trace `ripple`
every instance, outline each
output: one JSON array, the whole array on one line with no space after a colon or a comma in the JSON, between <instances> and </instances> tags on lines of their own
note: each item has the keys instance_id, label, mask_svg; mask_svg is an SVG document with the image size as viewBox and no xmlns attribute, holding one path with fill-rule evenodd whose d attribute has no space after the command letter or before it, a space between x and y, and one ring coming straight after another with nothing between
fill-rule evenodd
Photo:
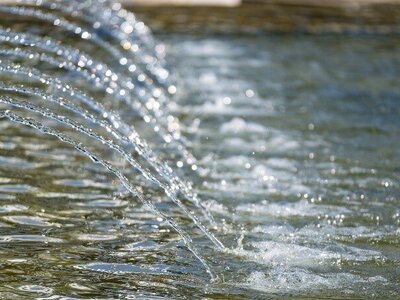
<instances>
[{"instance_id":1,"label":"ripple","mask_svg":"<svg viewBox=\"0 0 400 300\"><path fill-rule=\"evenodd\" d=\"M256 226L251 232L254 233L261 233L274 240L283 241L307 242L312 241L315 243L323 243L324 241L335 240L347 242L352 242L360 240L389 241L387 242L393 241L392 237L396 236L396 227L387 225L378 227L373 227L359 226L353 227L335 226L324 223L316 225L312 224L296 229L291 226L287 225Z\"/></svg>"},{"instance_id":2,"label":"ripple","mask_svg":"<svg viewBox=\"0 0 400 300\"><path fill-rule=\"evenodd\" d=\"M140 274L152 274L157 275L167 273L163 270L159 270L151 268L147 268L130 264L116 263L103 263L94 263L83 265L76 266L76 268L81 269L94 271L101 272L116 274L127 274L131 273Z\"/></svg>"},{"instance_id":3,"label":"ripple","mask_svg":"<svg viewBox=\"0 0 400 300\"><path fill-rule=\"evenodd\" d=\"M370 284L375 282L380 285L386 283L386 279L380 276L370 277L364 278L360 276L347 273L338 273L316 274L311 271L299 268L293 268L289 269L284 267L276 267L266 273L258 271L252 272L243 285L248 287L266 292L292 292L296 293L306 291L312 291L324 289L336 289L340 288L343 292L344 287L350 288L352 286L359 283L363 283ZM354 293L350 290L347 290L347 293ZM337 296L337 291L335 293Z\"/></svg>"},{"instance_id":4,"label":"ripple","mask_svg":"<svg viewBox=\"0 0 400 300\"><path fill-rule=\"evenodd\" d=\"M93 291L93 289L91 289L91 288L78 283L73 283L69 284L70 287L77 290L84 291Z\"/></svg>"},{"instance_id":5,"label":"ripple","mask_svg":"<svg viewBox=\"0 0 400 300\"><path fill-rule=\"evenodd\" d=\"M322 214L326 214L330 216L334 216L340 214L347 214L352 212L348 209L343 207L330 206L326 205L318 205L310 203L306 200L302 200L292 203L278 203L263 201L257 204L241 204L235 209L239 212L243 212L250 213L256 215L270 215L276 217L305 216L317 216Z\"/></svg>"},{"instance_id":6,"label":"ripple","mask_svg":"<svg viewBox=\"0 0 400 300\"><path fill-rule=\"evenodd\" d=\"M38 285L23 285L18 288L18 290L28 292L44 294L51 294L53 291L53 289Z\"/></svg>"},{"instance_id":7,"label":"ripple","mask_svg":"<svg viewBox=\"0 0 400 300\"><path fill-rule=\"evenodd\" d=\"M0 206L0 213L18 212L24 211L28 210L28 207L23 205L15 204L9 204L11 205L6 205Z\"/></svg>"},{"instance_id":8,"label":"ripple","mask_svg":"<svg viewBox=\"0 0 400 300\"><path fill-rule=\"evenodd\" d=\"M83 241L109 241L118 239L118 236L114 235L100 234L82 234L77 236L77 239Z\"/></svg>"},{"instance_id":9,"label":"ripple","mask_svg":"<svg viewBox=\"0 0 400 300\"><path fill-rule=\"evenodd\" d=\"M94 200L94 201L78 203L79 206L87 207L102 208L119 208L127 206L129 203L130 202L116 199L115 200L113 199L107 200L109 199L101 199L99 200Z\"/></svg>"},{"instance_id":10,"label":"ripple","mask_svg":"<svg viewBox=\"0 0 400 300\"><path fill-rule=\"evenodd\" d=\"M182 113L201 116L205 115L206 116L214 115L241 117L245 116L247 117L262 116L271 115L274 109L268 108L252 108L248 106L244 106L239 108L224 104L224 98L219 98L212 101L206 101L201 105L189 105L185 106L183 105L175 108L175 111L178 111Z\"/></svg>"},{"instance_id":11,"label":"ripple","mask_svg":"<svg viewBox=\"0 0 400 300\"><path fill-rule=\"evenodd\" d=\"M132 251L154 250L155 250L160 248L160 244L157 243L153 241L139 241L141 242L136 242L128 244L124 247L123 246L123 250Z\"/></svg>"},{"instance_id":12,"label":"ripple","mask_svg":"<svg viewBox=\"0 0 400 300\"><path fill-rule=\"evenodd\" d=\"M12 150L16 148L16 144L15 143L5 142L0 142L0 149L7 150ZM0 163L2 160L3 156L0 156Z\"/></svg>"},{"instance_id":13,"label":"ripple","mask_svg":"<svg viewBox=\"0 0 400 300\"><path fill-rule=\"evenodd\" d=\"M62 179L60 180L56 180L52 182L57 185L76 187L87 187L98 188L115 189L115 186L111 185L112 184L106 183L96 182L91 180L85 179Z\"/></svg>"},{"instance_id":14,"label":"ripple","mask_svg":"<svg viewBox=\"0 0 400 300\"><path fill-rule=\"evenodd\" d=\"M75 193L71 192L67 193L55 192L40 192L35 194L36 197L45 198L64 198L74 200L96 199L100 197L106 197L109 196L105 194L87 193Z\"/></svg>"},{"instance_id":15,"label":"ripple","mask_svg":"<svg viewBox=\"0 0 400 300\"><path fill-rule=\"evenodd\" d=\"M240 53L240 49L233 49L227 46L224 42L214 39L207 39L200 41L193 41L187 40L189 41L180 42L180 46L185 54L192 57L194 56L203 58L208 56L224 58L228 56L233 57Z\"/></svg>"},{"instance_id":16,"label":"ripple","mask_svg":"<svg viewBox=\"0 0 400 300\"><path fill-rule=\"evenodd\" d=\"M16 199L16 196L15 195L7 194L0 193L0 199L3 200L12 200Z\"/></svg>"},{"instance_id":17,"label":"ripple","mask_svg":"<svg viewBox=\"0 0 400 300\"><path fill-rule=\"evenodd\" d=\"M14 180L10 178L6 178L0 177L0 183L2 184L6 183L10 183Z\"/></svg>"},{"instance_id":18,"label":"ripple","mask_svg":"<svg viewBox=\"0 0 400 300\"><path fill-rule=\"evenodd\" d=\"M12 157L0 156L0 164L6 166L14 168L23 169L32 169L36 168L40 166L40 164L36 163L32 163L20 158Z\"/></svg>"},{"instance_id":19,"label":"ripple","mask_svg":"<svg viewBox=\"0 0 400 300\"><path fill-rule=\"evenodd\" d=\"M9 222L10 222L23 225L31 226L46 227L55 226L58 224L51 223L47 220L43 218L35 216L6 216L8 217L3 217L3 219Z\"/></svg>"},{"instance_id":20,"label":"ripple","mask_svg":"<svg viewBox=\"0 0 400 300\"><path fill-rule=\"evenodd\" d=\"M11 263L17 264L21 263L25 263L29 261L26 259L19 258L21 259L15 258L17 259L8 259L7 261Z\"/></svg>"},{"instance_id":21,"label":"ripple","mask_svg":"<svg viewBox=\"0 0 400 300\"><path fill-rule=\"evenodd\" d=\"M22 193L33 192L37 189L27 184L16 184L14 185L0 185L0 192L17 193Z\"/></svg>"},{"instance_id":22,"label":"ripple","mask_svg":"<svg viewBox=\"0 0 400 300\"><path fill-rule=\"evenodd\" d=\"M50 243L61 243L65 242L62 239L49 237L42 235L2 235L4 236L0 236L0 243L24 242L31 242Z\"/></svg>"},{"instance_id":23,"label":"ripple","mask_svg":"<svg viewBox=\"0 0 400 300\"><path fill-rule=\"evenodd\" d=\"M269 240L265 241L248 243L249 250L245 249L240 245L235 249L229 249L227 252L264 265L269 266L307 267L310 268L324 265L328 266L345 261L361 262L378 260L382 262L385 258L380 252L342 245L335 243L324 245L323 241L319 240L315 241L318 245L314 247L312 246L299 245L294 243L272 241Z\"/></svg>"},{"instance_id":24,"label":"ripple","mask_svg":"<svg viewBox=\"0 0 400 300\"><path fill-rule=\"evenodd\" d=\"M222 124L220 128L220 132L224 134L231 133L237 134L238 133L255 133L262 134L267 132L267 129L263 126L255 123L247 122L243 119L239 118L234 118L229 122Z\"/></svg>"}]
</instances>

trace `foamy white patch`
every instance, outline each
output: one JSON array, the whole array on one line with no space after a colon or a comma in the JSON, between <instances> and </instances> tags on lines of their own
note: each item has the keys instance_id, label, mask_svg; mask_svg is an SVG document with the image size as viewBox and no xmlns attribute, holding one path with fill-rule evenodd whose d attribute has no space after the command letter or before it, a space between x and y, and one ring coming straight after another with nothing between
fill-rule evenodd
<instances>
[{"instance_id":1,"label":"foamy white patch","mask_svg":"<svg viewBox=\"0 0 400 300\"><path fill-rule=\"evenodd\" d=\"M267 129L263 126L259 124L250 122L246 122L244 119L240 118L233 118L232 120L228 122L223 124L220 128L220 132L225 134L228 133L236 133L234 134L241 133L266 133Z\"/></svg>"},{"instance_id":2,"label":"foamy white patch","mask_svg":"<svg viewBox=\"0 0 400 300\"><path fill-rule=\"evenodd\" d=\"M338 227L327 224L309 225L296 229L289 225L286 224L282 225L275 225L257 226L251 230L251 233L256 234L271 241L312 245L317 246L322 249L339 253L344 254L343 258L354 260L353 255L360 255L355 260L364 259L368 259L381 258L382 256L380 252L362 249L342 244L344 242L348 243L353 242L358 239L372 238L379 241L389 240L396 236L396 228L392 226L384 226L381 228L367 228L363 226L357 227Z\"/></svg>"},{"instance_id":3,"label":"foamy white patch","mask_svg":"<svg viewBox=\"0 0 400 300\"><path fill-rule=\"evenodd\" d=\"M283 152L286 151L296 149L300 147L300 144L296 141L286 135L280 134L281 135L276 135L266 141L266 149L274 150L278 150Z\"/></svg>"},{"instance_id":4,"label":"foamy white patch","mask_svg":"<svg viewBox=\"0 0 400 300\"><path fill-rule=\"evenodd\" d=\"M249 149L255 149L254 145L253 145L250 143L249 143L243 139L238 137L234 137L230 138L224 139L224 144L227 146L233 147L233 149L237 149L241 150L246 151Z\"/></svg>"},{"instance_id":5,"label":"foamy white patch","mask_svg":"<svg viewBox=\"0 0 400 300\"><path fill-rule=\"evenodd\" d=\"M209 56L214 58L224 56L224 57L231 56L239 54L238 49L233 49L232 47L228 47L227 44L221 41L213 39L207 39L199 41L200 40L192 41L185 41L181 43L180 47L187 55L192 56L199 56L203 57L205 56Z\"/></svg>"},{"instance_id":6,"label":"foamy white patch","mask_svg":"<svg viewBox=\"0 0 400 300\"><path fill-rule=\"evenodd\" d=\"M203 206L205 207L207 211L222 214L227 215L228 213L228 209L222 204L214 200L203 201Z\"/></svg>"},{"instance_id":7,"label":"foamy white patch","mask_svg":"<svg viewBox=\"0 0 400 300\"><path fill-rule=\"evenodd\" d=\"M317 216L323 214L333 215L350 213L351 211L343 207L339 207L317 204L310 203L305 200L301 200L297 202L287 203L279 203L269 202L265 200L260 203L254 204L241 204L235 209L239 212L245 212L257 215L271 215L277 217L302 216Z\"/></svg>"},{"instance_id":8,"label":"foamy white patch","mask_svg":"<svg viewBox=\"0 0 400 300\"><path fill-rule=\"evenodd\" d=\"M293 172L297 172L297 168L295 166L295 161L283 158L271 158L267 160L265 164L275 169L279 169L288 171Z\"/></svg>"},{"instance_id":9,"label":"foamy white patch","mask_svg":"<svg viewBox=\"0 0 400 300\"><path fill-rule=\"evenodd\" d=\"M218 80L217 75L213 72L209 72L201 74L199 80L201 84L207 85L212 84L216 84Z\"/></svg>"},{"instance_id":10,"label":"foamy white patch","mask_svg":"<svg viewBox=\"0 0 400 300\"><path fill-rule=\"evenodd\" d=\"M243 188L240 184L235 183L225 180L227 179L222 179L222 180L215 182L204 182L203 185L208 189L210 189L214 191L223 192L238 193L244 193ZM258 194L263 192L263 190L251 190L253 191L248 191L248 193L254 193Z\"/></svg>"},{"instance_id":11,"label":"foamy white patch","mask_svg":"<svg viewBox=\"0 0 400 300\"><path fill-rule=\"evenodd\" d=\"M257 116L269 114L272 112L258 108L252 108L248 106L246 107L234 107L236 106L226 104L224 97L217 97L216 99L211 101L207 101L201 105L194 105L177 107L176 110L182 112L192 115L215 115L238 116Z\"/></svg>"},{"instance_id":12,"label":"foamy white patch","mask_svg":"<svg viewBox=\"0 0 400 300\"><path fill-rule=\"evenodd\" d=\"M298 292L313 291L325 289L334 289L341 288L343 293L351 293L351 290L345 291L344 287L350 287L357 284L366 284L378 282L380 284L388 282L383 276L377 276L364 278L360 276L348 273L338 273L316 274L310 271L299 268L294 268L276 267L278 268L273 268L266 273L258 271L252 272L243 285L244 286L253 289L271 293L276 292Z\"/></svg>"},{"instance_id":13,"label":"foamy white patch","mask_svg":"<svg viewBox=\"0 0 400 300\"><path fill-rule=\"evenodd\" d=\"M239 155L219 160L214 159L213 164L214 168L208 175L216 181L211 181L205 182L206 187L216 190L220 190L232 192L237 191L241 193L252 194L262 194L264 196L277 194L287 196L296 196L299 194L311 194L312 192L309 187L305 186L299 178L293 176L293 172L288 172L287 170L270 168L261 162ZM258 208L260 204L256 207L249 204L244 204L238 208L239 210L250 211ZM285 204L282 208L287 213L298 208L296 207L290 210L290 205L288 206ZM261 206L266 205L262 201Z\"/></svg>"},{"instance_id":14,"label":"foamy white patch","mask_svg":"<svg viewBox=\"0 0 400 300\"><path fill-rule=\"evenodd\" d=\"M235 155L227 158L221 159L220 158L217 162L218 166L230 167L231 168L242 168L246 166L246 164L252 163L251 162L250 158L242 155Z\"/></svg>"},{"instance_id":15,"label":"foamy white patch","mask_svg":"<svg viewBox=\"0 0 400 300\"><path fill-rule=\"evenodd\" d=\"M274 161L262 161L242 155L234 155L226 158L216 159L215 157L210 161L202 161L202 164L213 164L214 168L208 175L219 182L207 182L207 186L217 190L226 190L231 192L240 188L242 193L258 194L263 193L266 195L276 194L285 195L296 195L299 193L311 193L310 188L306 186L301 182L301 178L293 176L297 170L290 160L283 159Z\"/></svg>"},{"instance_id":16,"label":"foamy white patch","mask_svg":"<svg viewBox=\"0 0 400 300\"><path fill-rule=\"evenodd\" d=\"M370 228L365 226L349 227L334 226L329 224L307 225L298 229L286 224L283 225L257 226L250 231L253 233L260 233L264 234L269 238L278 241L305 242L312 241L315 243L319 243L323 244L324 241L338 240L339 241L352 242L358 239L369 239L382 240L389 239L395 235L398 234L395 227L387 225L376 228L375 226ZM338 215L334 217L338 219L344 215Z\"/></svg>"},{"instance_id":17,"label":"foamy white patch","mask_svg":"<svg viewBox=\"0 0 400 300\"><path fill-rule=\"evenodd\" d=\"M267 234L268 238L277 239L281 239L282 236L287 237L293 236L295 232L295 230L292 226L285 224L283 225L277 225L261 226L257 226L250 231L253 233L260 233Z\"/></svg>"},{"instance_id":18,"label":"foamy white patch","mask_svg":"<svg viewBox=\"0 0 400 300\"><path fill-rule=\"evenodd\" d=\"M261 139L255 134L256 139L251 136L246 136L246 139L241 138L236 136L227 136L229 137L224 136L223 144L230 147L234 147L235 150L248 151L252 151L263 152L268 151L268 153L283 153L288 151L292 151L300 148L300 143L295 140L291 137L281 132L269 129L263 133L263 138Z\"/></svg>"},{"instance_id":19,"label":"foamy white patch","mask_svg":"<svg viewBox=\"0 0 400 300\"><path fill-rule=\"evenodd\" d=\"M267 181L272 182L270 181L276 182L279 178L286 177L286 174L282 174L282 172L272 170L261 164L254 166L252 170L251 171L251 177L255 179L257 179L261 181Z\"/></svg>"},{"instance_id":20,"label":"foamy white patch","mask_svg":"<svg viewBox=\"0 0 400 300\"><path fill-rule=\"evenodd\" d=\"M250 244L258 251L249 251L248 257L252 258L259 262L269 265L270 264L275 265L280 264L294 266L308 266L310 267L334 262L338 260L355 261L365 261L382 257L381 253L376 251L361 249L353 247L348 247L343 245L335 244L322 248L315 248L294 244L270 241L264 241L262 242L254 242Z\"/></svg>"},{"instance_id":21,"label":"foamy white patch","mask_svg":"<svg viewBox=\"0 0 400 300\"><path fill-rule=\"evenodd\" d=\"M183 111L190 114L200 115L205 114L231 114L235 112L235 109L231 106L226 104L226 103L222 97L216 97L214 100L208 101L201 105L198 105L182 106L178 108L181 111Z\"/></svg>"},{"instance_id":22,"label":"foamy white patch","mask_svg":"<svg viewBox=\"0 0 400 300\"><path fill-rule=\"evenodd\" d=\"M329 251L319 250L293 244L281 243L270 241L266 241L262 242L255 242L251 244L256 250L247 250L240 248L235 249L230 251L231 253L245 258L246 259L268 266L276 266L280 265L296 267L311 267L334 261L341 258L340 254Z\"/></svg>"},{"instance_id":23,"label":"foamy white patch","mask_svg":"<svg viewBox=\"0 0 400 300\"><path fill-rule=\"evenodd\" d=\"M182 113L187 114L192 116L211 115L220 115L242 117L266 116L271 115L275 113L274 107L270 104L268 105L259 103L254 100L252 104L247 101L247 105L240 105L240 101L236 99L232 99L222 93L223 91L220 93L214 94L208 98L213 100L204 101L201 105L196 105L192 104L188 105L176 105L170 107L171 111L177 113ZM208 89L207 88L206 84L202 90ZM212 80L210 76L210 78L204 80ZM219 80L218 85L222 83ZM231 84L227 84L228 88Z\"/></svg>"},{"instance_id":24,"label":"foamy white patch","mask_svg":"<svg viewBox=\"0 0 400 300\"><path fill-rule=\"evenodd\" d=\"M315 247L283 242L270 241L252 242L248 245L249 249L244 249L241 241L239 241L238 248L225 250L229 253L257 263L263 265L271 267L281 266L292 267L299 267L308 268L326 266L332 266L332 264L340 264L345 261L355 261L359 262L380 259L384 259L384 257L380 252L352 247L338 244L332 244L323 248L319 245Z\"/></svg>"}]
</instances>

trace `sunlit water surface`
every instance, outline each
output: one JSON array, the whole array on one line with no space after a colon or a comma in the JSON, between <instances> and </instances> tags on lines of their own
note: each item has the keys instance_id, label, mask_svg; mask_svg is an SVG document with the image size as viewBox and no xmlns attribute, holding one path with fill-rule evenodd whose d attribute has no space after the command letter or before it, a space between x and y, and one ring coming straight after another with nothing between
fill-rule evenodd
<instances>
[{"instance_id":1,"label":"sunlit water surface","mask_svg":"<svg viewBox=\"0 0 400 300\"><path fill-rule=\"evenodd\" d=\"M182 121L182 134L187 137L190 150L198 160L194 170L179 170L180 163L163 143L151 143L150 132L136 117L131 120L150 141L152 147L165 155L183 177L192 180L205 208L214 218L217 226L211 229L228 249L216 251L197 233L194 243L206 245L199 251L219 279L212 282L202 266L171 228L126 191L115 177L65 143L32 129L1 119L0 124L0 294L2 298L42 298L47 299L78 298L190 298L201 297L235 299L263 298L274 296L368 298L395 298L399 296L400 276L400 87L400 45L398 37L382 36L284 36L262 35L257 36L211 35L197 37L160 32L157 38L167 46L167 63L178 89L170 109ZM159 208L190 226L190 221L159 192L154 192L137 179L147 196L153 198ZM122 168L127 168L125 160L115 158Z\"/></svg>"}]
</instances>

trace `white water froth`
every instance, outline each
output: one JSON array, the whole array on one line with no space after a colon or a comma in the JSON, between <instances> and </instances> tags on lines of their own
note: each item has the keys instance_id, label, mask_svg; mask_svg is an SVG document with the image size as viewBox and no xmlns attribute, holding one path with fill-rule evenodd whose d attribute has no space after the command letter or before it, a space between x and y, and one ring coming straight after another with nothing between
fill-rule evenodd
<instances>
[{"instance_id":1,"label":"white water froth","mask_svg":"<svg viewBox=\"0 0 400 300\"><path fill-rule=\"evenodd\" d=\"M252 272L243 285L243 286L269 293L279 292L280 293L291 292L296 293L326 289L331 289L331 290L340 288L344 294L353 294L351 287L356 284L369 284L373 283L384 284L388 281L384 277L378 276L368 277L364 278L360 276L348 273L335 273L317 274L311 271L299 268L293 268L289 269L284 267L271 268L268 273L266 273L259 271Z\"/></svg>"},{"instance_id":2,"label":"white water froth","mask_svg":"<svg viewBox=\"0 0 400 300\"><path fill-rule=\"evenodd\" d=\"M259 124L251 122L246 122L244 119L240 118L235 118L230 121L226 123L222 124L221 128L220 126L220 131L222 134L233 133L237 134L238 133L258 133L262 134L267 132L267 129L263 126Z\"/></svg>"},{"instance_id":3,"label":"white water froth","mask_svg":"<svg viewBox=\"0 0 400 300\"><path fill-rule=\"evenodd\" d=\"M342 214L347 214L352 212L348 209L343 207L337 207L329 205L317 204L310 203L306 200L301 200L293 203L283 202L282 203L270 202L265 200L260 203L254 204L243 204L239 205L236 209L238 212L249 213L253 215L268 215L276 217L303 216L314 216L325 215L334 216Z\"/></svg>"}]
</instances>

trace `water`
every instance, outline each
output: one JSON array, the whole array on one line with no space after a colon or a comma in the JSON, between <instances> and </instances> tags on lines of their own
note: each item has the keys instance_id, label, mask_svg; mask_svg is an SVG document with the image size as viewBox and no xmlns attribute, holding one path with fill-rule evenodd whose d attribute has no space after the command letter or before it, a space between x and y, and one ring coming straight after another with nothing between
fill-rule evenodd
<instances>
[{"instance_id":1,"label":"water","mask_svg":"<svg viewBox=\"0 0 400 300\"><path fill-rule=\"evenodd\" d=\"M399 244L400 240L399 179L399 62L398 54L400 45L396 36L207 35L195 37L162 31L154 40L143 23L137 22L117 5L95 3L76 15L70 16L74 2L67 1L56 7L18 10L23 16L10 15L16 9L2 6L0 85L1 94L0 149L0 252L2 263L0 294L4 298L198 298L202 297L234 299L288 297L397 298L399 294Z\"/></svg>"}]
</instances>

